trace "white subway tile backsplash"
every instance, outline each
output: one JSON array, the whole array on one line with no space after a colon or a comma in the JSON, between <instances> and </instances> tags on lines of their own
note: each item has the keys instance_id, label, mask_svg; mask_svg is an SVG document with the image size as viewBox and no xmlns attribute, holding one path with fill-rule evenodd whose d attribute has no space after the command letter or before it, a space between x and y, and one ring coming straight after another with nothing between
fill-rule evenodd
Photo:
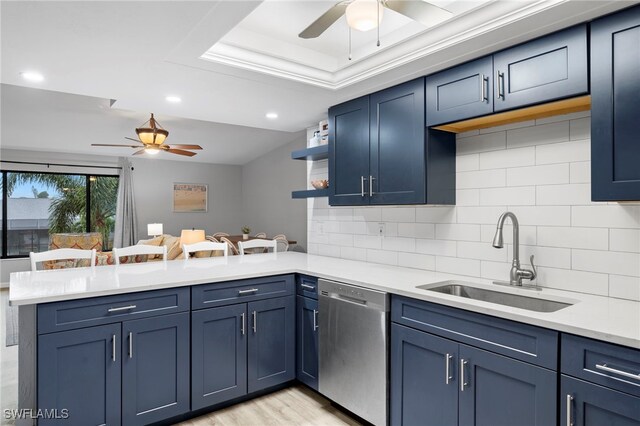
<instances>
[{"instance_id":1,"label":"white subway tile backsplash","mask_svg":"<svg viewBox=\"0 0 640 426\"><path fill-rule=\"evenodd\" d=\"M514 211L520 222L520 260L523 267L529 268L529 256L533 254L538 268L537 282L540 286L640 301L640 204L595 203L590 201L590 112L586 111L465 133L457 135L456 206L437 206L329 207L326 198L308 200L308 253L465 275L474 278L508 281L513 252L512 227L508 219L503 230L505 249L491 247L498 218L504 211ZM323 162L306 167L311 175L326 178L327 163ZM384 227L383 235L379 234L380 223Z\"/></svg>"}]
</instances>

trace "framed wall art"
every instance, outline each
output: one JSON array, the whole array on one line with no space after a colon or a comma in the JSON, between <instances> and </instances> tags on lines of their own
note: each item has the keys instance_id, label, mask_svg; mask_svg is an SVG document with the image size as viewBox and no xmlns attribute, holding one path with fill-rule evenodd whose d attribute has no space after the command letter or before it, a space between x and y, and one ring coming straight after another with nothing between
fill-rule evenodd
<instances>
[{"instance_id":1,"label":"framed wall art","mask_svg":"<svg viewBox=\"0 0 640 426\"><path fill-rule=\"evenodd\" d=\"M173 183L173 212L182 212L186 213L203 212L208 212L208 185L204 184L180 183Z\"/></svg>"}]
</instances>

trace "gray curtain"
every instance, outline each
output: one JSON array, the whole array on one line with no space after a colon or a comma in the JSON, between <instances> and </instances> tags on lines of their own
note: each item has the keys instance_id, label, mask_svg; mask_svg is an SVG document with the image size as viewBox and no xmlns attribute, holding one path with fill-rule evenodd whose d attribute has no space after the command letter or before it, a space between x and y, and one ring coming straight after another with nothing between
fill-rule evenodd
<instances>
[{"instance_id":1,"label":"gray curtain","mask_svg":"<svg viewBox=\"0 0 640 426\"><path fill-rule=\"evenodd\" d=\"M115 226L114 237L114 247L119 248L136 244L137 240L137 219L134 195L132 165L128 158L120 157L119 162L119 166L121 167L118 191Z\"/></svg>"}]
</instances>

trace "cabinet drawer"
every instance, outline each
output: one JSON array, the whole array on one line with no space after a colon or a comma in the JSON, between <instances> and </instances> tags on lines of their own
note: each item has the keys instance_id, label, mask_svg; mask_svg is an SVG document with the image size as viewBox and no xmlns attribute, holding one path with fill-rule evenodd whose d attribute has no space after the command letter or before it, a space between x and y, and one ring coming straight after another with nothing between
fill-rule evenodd
<instances>
[{"instance_id":1,"label":"cabinet drawer","mask_svg":"<svg viewBox=\"0 0 640 426\"><path fill-rule=\"evenodd\" d=\"M298 295L311 298L313 299L317 299L317 292L318 278L306 275L297 275L296 292Z\"/></svg>"},{"instance_id":2,"label":"cabinet drawer","mask_svg":"<svg viewBox=\"0 0 640 426\"><path fill-rule=\"evenodd\" d=\"M153 316L188 311L190 307L189 288L183 288L160 290L95 298L49 303L38 306L37 317L39 334L73 329Z\"/></svg>"},{"instance_id":3,"label":"cabinet drawer","mask_svg":"<svg viewBox=\"0 0 640 426\"><path fill-rule=\"evenodd\" d=\"M640 397L640 350L571 335L563 334L561 342L561 369L562 373L635 395Z\"/></svg>"},{"instance_id":4,"label":"cabinet drawer","mask_svg":"<svg viewBox=\"0 0 640 426\"><path fill-rule=\"evenodd\" d=\"M275 297L285 296L294 294L294 275L283 275L277 276L202 285L192 287L192 308L193 310L251 301Z\"/></svg>"},{"instance_id":5,"label":"cabinet drawer","mask_svg":"<svg viewBox=\"0 0 640 426\"><path fill-rule=\"evenodd\" d=\"M521 360L550 369L557 370L558 332L498 318L457 309L399 296L393 296L392 301L392 321L437 335Z\"/></svg>"}]
</instances>

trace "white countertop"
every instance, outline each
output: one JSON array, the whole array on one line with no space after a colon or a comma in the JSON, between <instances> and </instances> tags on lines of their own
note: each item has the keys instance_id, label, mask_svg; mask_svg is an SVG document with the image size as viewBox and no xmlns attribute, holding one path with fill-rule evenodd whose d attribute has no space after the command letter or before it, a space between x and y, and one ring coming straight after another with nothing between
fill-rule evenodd
<instances>
[{"instance_id":1,"label":"white countertop","mask_svg":"<svg viewBox=\"0 0 640 426\"><path fill-rule=\"evenodd\" d=\"M301 273L361 286L539 326L615 343L640 349L640 302L548 289L538 291L493 285L489 280L455 275L291 252L283 253L196 259L86 268L11 273L9 302L13 305L28 305L133 292L291 273ZM574 303L573 305L552 313L541 313L419 289L415 287L451 279L476 283L480 286L510 293Z\"/></svg>"}]
</instances>

